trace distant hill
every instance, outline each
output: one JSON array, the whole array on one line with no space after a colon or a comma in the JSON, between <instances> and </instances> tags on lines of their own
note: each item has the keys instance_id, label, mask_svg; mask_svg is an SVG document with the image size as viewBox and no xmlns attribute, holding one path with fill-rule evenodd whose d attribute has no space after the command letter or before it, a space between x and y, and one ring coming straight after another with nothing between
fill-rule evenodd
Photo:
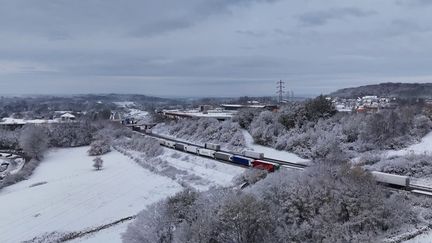
<instances>
[{"instance_id":1,"label":"distant hill","mask_svg":"<svg viewBox=\"0 0 432 243\"><path fill-rule=\"evenodd\" d=\"M384 97L394 97L407 99L412 98L432 98L432 83L381 83L381 84L361 86L352 88L346 88L338 90L329 95L333 97L350 98L354 98L361 97L367 95L374 95Z\"/></svg>"}]
</instances>

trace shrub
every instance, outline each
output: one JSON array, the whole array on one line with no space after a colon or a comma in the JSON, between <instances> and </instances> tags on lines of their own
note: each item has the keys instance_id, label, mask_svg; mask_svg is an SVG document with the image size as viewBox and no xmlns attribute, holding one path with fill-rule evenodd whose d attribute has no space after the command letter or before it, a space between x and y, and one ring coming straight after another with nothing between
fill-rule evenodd
<instances>
[{"instance_id":1,"label":"shrub","mask_svg":"<svg viewBox=\"0 0 432 243\"><path fill-rule=\"evenodd\" d=\"M103 166L103 162L102 158L98 157L97 157L93 159L93 166L96 170L100 170Z\"/></svg>"},{"instance_id":2,"label":"shrub","mask_svg":"<svg viewBox=\"0 0 432 243\"><path fill-rule=\"evenodd\" d=\"M105 154L111 151L111 143L109 140L105 139L101 140L97 140L91 143L90 148L87 153L91 156L97 156Z\"/></svg>"}]
</instances>

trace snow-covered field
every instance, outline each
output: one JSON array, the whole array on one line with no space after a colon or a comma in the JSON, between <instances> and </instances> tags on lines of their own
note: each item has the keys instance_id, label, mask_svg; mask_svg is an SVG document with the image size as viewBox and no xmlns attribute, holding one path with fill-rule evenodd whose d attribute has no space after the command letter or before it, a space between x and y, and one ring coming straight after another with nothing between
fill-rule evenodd
<instances>
[{"instance_id":1,"label":"snow-covered field","mask_svg":"<svg viewBox=\"0 0 432 243\"><path fill-rule=\"evenodd\" d=\"M0 242L11 243L29 239L47 232L57 231L62 232L83 230L87 228L103 225L122 218L136 214L150 204L175 193L181 189L181 185L170 179L150 172L116 151L111 152L103 157L105 167L100 171L94 171L92 167L92 158L86 155L87 147L58 149L49 153L30 179L5 188L0 193ZM111 232L111 228L104 231L104 234ZM124 230L119 225L120 231Z\"/></svg>"},{"instance_id":2,"label":"snow-covered field","mask_svg":"<svg viewBox=\"0 0 432 243\"><path fill-rule=\"evenodd\" d=\"M111 152L103 156L104 168L100 171L95 171L92 166L93 157L89 157L86 152L88 147L57 149L50 151L30 179L5 188L0 193L0 242L18 242L31 239L42 234L56 231L61 233L81 231L110 223L125 217L134 215L150 204L174 194L183 188L179 183L189 179L188 184L200 190L206 190L212 186L225 186L230 185L233 178L243 172L244 169L212 160L166 149L160 158L175 169L169 172L176 173L174 180L162 174L146 170L131 159L116 151ZM73 241L78 242L121 242L120 234L125 231L129 222L125 222Z\"/></svg>"},{"instance_id":3,"label":"snow-covered field","mask_svg":"<svg viewBox=\"0 0 432 243\"><path fill-rule=\"evenodd\" d=\"M273 148L256 144L255 144L253 139L249 132L245 130L242 131L244 136L247 148L255 151L258 152L264 153L265 157L292 162L308 162L308 160L300 158L298 155L285 151L277 150Z\"/></svg>"},{"instance_id":4,"label":"snow-covered field","mask_svg":"<svg viewBox=\"0 0 432 243\"><path fill-rule=\"evenodd\" d=\"M432 153L432 132L431 132L421 139L420 143L414 144L406 148L400 150L394 151L396 150L391 150L387 151L387 156L401 156L412 153L417 154L426 154L431 155Z\"/></svg>"}]
</instances>

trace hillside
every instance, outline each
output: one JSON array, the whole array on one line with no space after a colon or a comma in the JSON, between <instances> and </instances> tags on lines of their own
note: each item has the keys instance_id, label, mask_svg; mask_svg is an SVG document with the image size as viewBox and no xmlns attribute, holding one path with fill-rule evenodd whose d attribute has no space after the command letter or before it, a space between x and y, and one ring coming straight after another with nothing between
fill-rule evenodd
<instances>
[{"instance_id":1,"label":"hillside","mask_svg":"<svg viewBox=\"0 0 432 243\"><path fill-rule=\"evenodd\" d=\"M361 86L357 87L340 89L330 94L330 96L334 97L349 98L355 98L367 95L372 95L389 97L406 98L432 98L432 83L381 83L381 84Z\"/></svg>"}]
</instances>

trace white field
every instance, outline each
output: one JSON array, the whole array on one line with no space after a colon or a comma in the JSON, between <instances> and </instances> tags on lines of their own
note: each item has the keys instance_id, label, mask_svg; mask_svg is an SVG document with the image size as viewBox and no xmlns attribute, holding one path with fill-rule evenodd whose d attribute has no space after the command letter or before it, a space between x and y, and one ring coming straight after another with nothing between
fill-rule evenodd
<instances>
[{"instance_id":1,"label":"white field","mask_svg":"<svg viewBox=\"0 0 432 243\"><path fill-rule=\"evenodd\" d=\"M29 180L24 181L3 189L0 193L0 243L12 243L30 239L46 232L59 231L59 232L76 231L109 223L122 218L136 214L150 204L167 197L181 190L181 186L173 180L152 173L144 169L131 160L119 153L114 151L102 157L104 161L104 169L96 172L92 167L92 158L86 155L87 147L59 149L50 152ZM30 187L31 185L42 182L47 183L38 186ZM106 229L105 234L110 231Z\"/></svg>"},{"instance_id":2,"label":"white field","mask_svg":"<svg viewBox=\"0 0 432 243\"><path fill-rule=\"evenodd\" d=\"M193 175L198 177L187 182L188 185L193 187L198 190L207 190L213 186L228 186L232 184L231 182L233 178L243 172L245 169L216 161L172 150L173 149L164 148L164 154L159 157L169 164L169 165L187 173L187 175ZM90 235L71 241L72 243L84 242L89 243L110 242L121 243L121 234L126 231L127 226L130 222L126 222L101 231L95 234ZM140 153L135 152L134 155L140 157ZM180 175L177 179L181 179Z\"/></svg>"},{"instance_id":3,"label":"white field","mask_svg":"<svg viewBox=\"0 0 432 243\"><path fill-rule=\"evenodd\" d=\"M182 189L178 180L172 180L167 177L150 172L117 151L113 151L103 156L104 166L102 170L96 172L92 166L92 157L87 155L88 146L79 148L57 149L50 151L30 179L5 188L0 193L0 242L18 242L55 231L60 232L79 231L103 225L136 214L150 204L174 194ZM243 172L244 169L212 160L164 148L164 154L159 156L170 165L184 172L182 180L192 178L187 183L199 190L206 190L210 187L219 185L224 186L230 185L233 178ZM74 241L75 242L121 242L121 234L126 230L128 221ZM31 186L37 183L41 185Z\"/></svg>"}]
</instances>

